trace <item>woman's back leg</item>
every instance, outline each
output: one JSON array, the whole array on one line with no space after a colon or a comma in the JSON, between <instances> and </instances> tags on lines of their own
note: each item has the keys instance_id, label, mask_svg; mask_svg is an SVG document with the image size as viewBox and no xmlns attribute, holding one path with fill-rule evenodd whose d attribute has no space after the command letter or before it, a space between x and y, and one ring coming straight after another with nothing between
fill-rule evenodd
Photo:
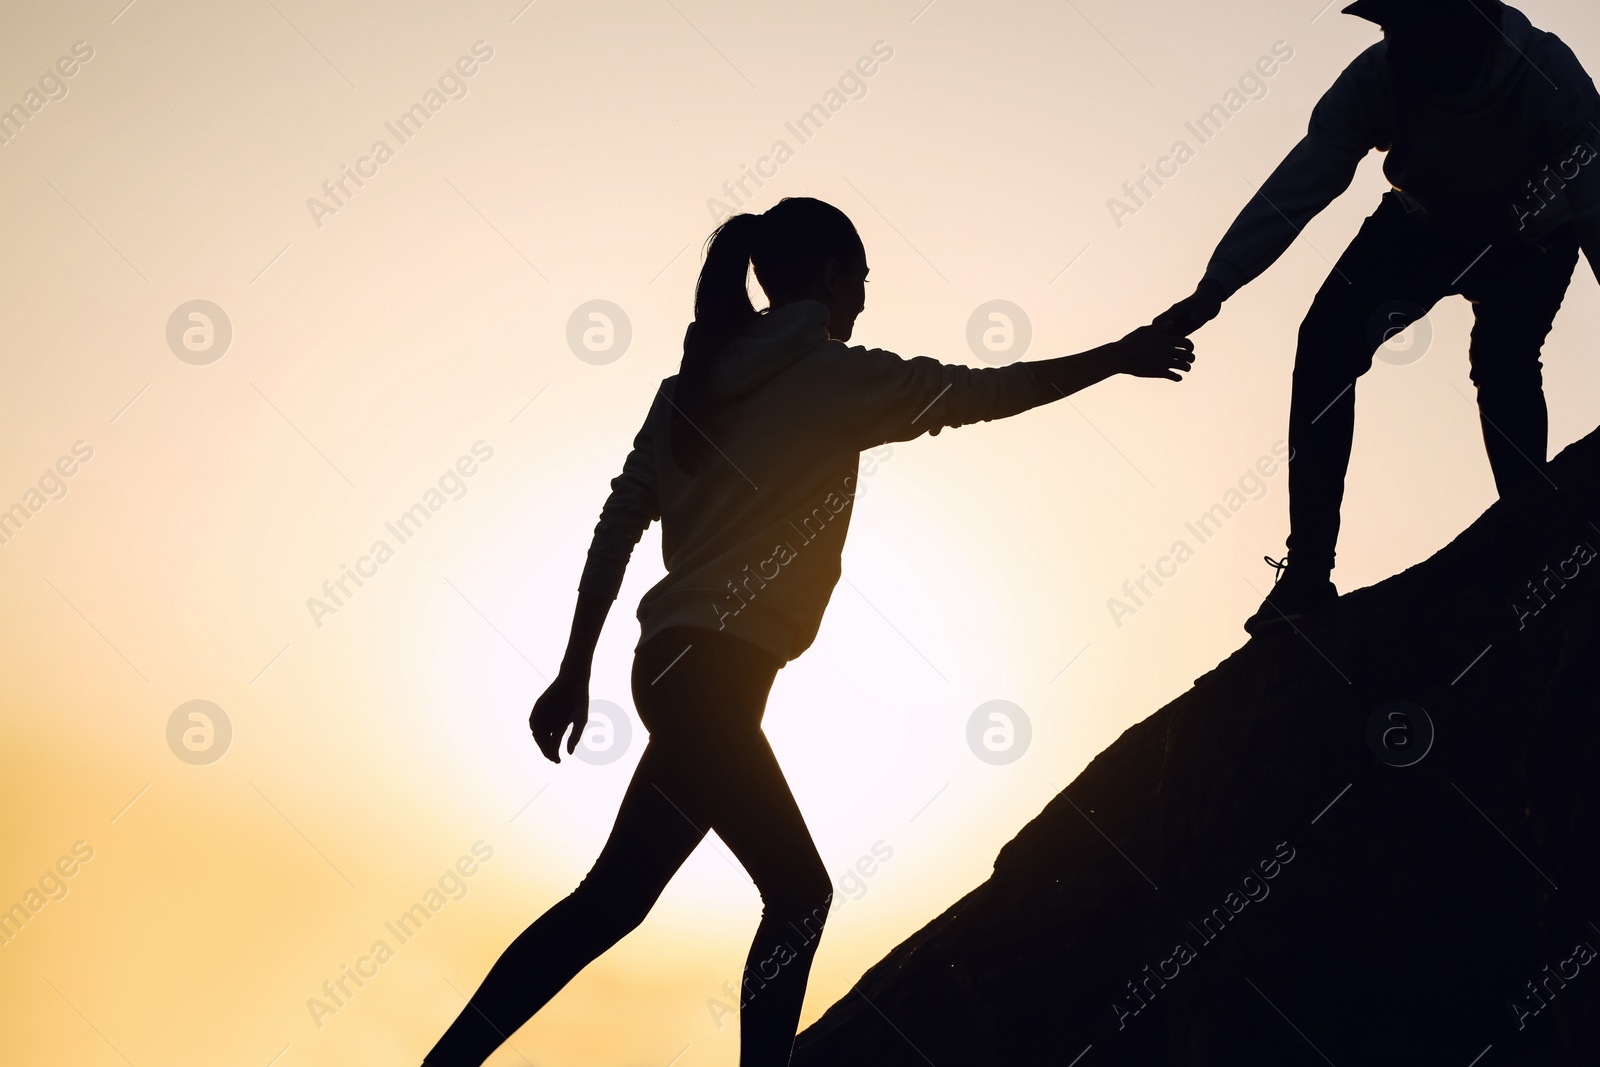
<instances>
[{"instance_id":1,"label":"woman's back leg","mask_svg":"<svg viewBox=\"0 0 1600 1067\"><path fill-rule=\"evenodd\" d=\"M689 820L666 798L685 769L653 739L646 747L623 798L613 828L595 864L573 892L552 906L506 948L453 1024L425 1058L426 1067L477 1067L580 971L642 922L666 885L705 834L703 820Z\"/></svg>"}]
</instances>

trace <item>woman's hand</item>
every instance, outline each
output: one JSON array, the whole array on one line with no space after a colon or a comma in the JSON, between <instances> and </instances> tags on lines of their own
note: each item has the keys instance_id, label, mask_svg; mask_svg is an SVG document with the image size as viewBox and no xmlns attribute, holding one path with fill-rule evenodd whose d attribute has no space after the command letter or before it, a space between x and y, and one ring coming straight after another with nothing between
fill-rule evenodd
<instances>
[{"instance_id":1,"label":"woman's hand","mask_svg":"<svg viewBox=\"0 0 1600 1067\"><path fill-rule=\"evenodd\" d=\"M1118 374L1181 380L1181 372L1191 369L1194 360L1193 345L1187 338L1146 326L1135 330L1120 340L1082 353L1029 363L1035 381L1049 399L1063 398Z\"/></svg>"},{"instance_id":2,"label":"woman's hand","mask_svg":"<svg viewBox=\"0 0 1600 1067\"><path fill-rule=\"evenodd\" d=\"M569 755L573 753L587 724L589 700L587 675L561 671L534 704L529 720L530 729L539 748L546 758L555 763L560 763L561 738L569 725L573 728L566 747Z\"/></svg>"},{"instance_id":3,"label":"woman's hand","mask_svg":"<svg viewBox=\"0 0 1600 1067\"><path fill-rule=\"evenodd\" d=\"M1181 373L1192 369L1194 358L1194 343L1183 336L1161 331L1152 325L1134 330L1119 341L1106 346L1114 373L1124 373L1139 377L1164 378L1175 381L1182 381Z\"/></svg>"}]
</instances>

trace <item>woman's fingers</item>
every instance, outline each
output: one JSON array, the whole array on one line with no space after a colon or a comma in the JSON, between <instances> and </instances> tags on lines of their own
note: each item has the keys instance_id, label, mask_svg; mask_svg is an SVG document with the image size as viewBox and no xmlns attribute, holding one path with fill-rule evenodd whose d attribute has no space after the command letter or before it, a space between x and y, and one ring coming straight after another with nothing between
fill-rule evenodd
<instances>
[{"instance_id":1,"label":"woman's fingers","mask_svg":"<svg viewBox=\"0 0 1600 1067\"><path fill-rule=\"evenodd\" d=\"M530 731L542 754L552 762L559 763L563 737L571 726L572 732L566 748L569 754L573 752L587 724L588 713L587 680L577 681L563 676L557 678L536 701L529 717Z\"/></svg>"},{"instance_id":2,"label":"woman's fingers","mask_svg":"<svg viewBox=\"0 0 1600 1067\"><path fill-rule=\"evenodd\" d=\"M538 726L534 726L532 731L537 745L544 756L552 762L559 762L556 739L550 735L549 730L542 729Z\"/></svg>"},{"instance_id":3,"label":"woman's fingers","mask_svg":"<svg viewBox=\"0 0 1600 1067\"><path fill-rule=\"evenodd\" d=\"M552 762L559 763L560 736L566 727L566 723L547 723L536 713L530 722L530 727L535 741L542 754Z\"/></svg>"},{"instance_id":4,"label":"woman's fingers","mask_svg":"<svg viewBox=\"0 0 1600 1067\"><path fill-rule=\"evenodd\" d=\"M1192 352L1184 351L1180 352L1168 352L1163 354L1160 365L1156 368L1154 376L1173 381L1183 381L1182 373L1192 370L1194 359Z\"/></svg>"}]
</instances>

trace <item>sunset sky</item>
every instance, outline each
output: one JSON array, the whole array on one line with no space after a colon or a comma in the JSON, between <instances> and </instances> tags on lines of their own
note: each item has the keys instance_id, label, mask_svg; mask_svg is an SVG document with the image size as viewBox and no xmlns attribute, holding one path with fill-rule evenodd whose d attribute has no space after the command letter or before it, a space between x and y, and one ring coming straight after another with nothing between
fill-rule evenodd
<instances>
[{"instance_id":1,"label":"sunset sky","mask_svg":"<svg viewBox=\"0 0 1600 1067\"><path fill-rule=\"evenodd\" d=\"M0 131L2 352L0 511L20 504L27 521L0 526L0 698L7 742L0 792L0 906L30 915L0 946L7 1063L153 1067L417 1064L511 937L578 882L596 856L645 740L627 689L638 597L662 574L658 528L641 542L596 657L591 696L625 708L632 741L613 762L544 761L527 733L527 711L558 665L594 519L661 378L676 372L703 241L723 211L805 194L837 204L860 228L873 271L857 342L971 365L1076 352L1119 337L1191 291L1226 225L1300 134L1316 99L1379 31L1316 0L820 3L800 7L685 0L459 2L100 0L3 8L0 103L30 112ZM1123 378L1023 416L896 445L863 475L840 582L814 647L779 674L764 722L840 896L815 964L802 1024L815 1020L874 961L986 877L997 850L1100 751L1239 646L1288 529L1283 452L1295 331L1311 297L1386 186L1374 153L1349 191L1197 337L1197 368L1183 385ZM585 971L490 1062L548 1067L733 1067L738 1025L725 1011L760 910L756 889L714 838L688 861L644 926ZM1349 591L1431 556L1495 499L1467 371L1468 305L1445 302L1363 378L1336 583ZM1554 451L1600 424L1600 300L1582 262L1545 354ZM992 765L968 748L969 718L996 699L1023 709L1032 737L1020 759ZM1600 22L1581 0L1533 0L1521 9L1600 67ZM996 299L1022 309L1032 338L1025 354L974 351L968 322ZM1182 540L1193 554L1130 614L1109 603ZM1185 161L1137 204L1126 190L1183 141ZM1232 501L1231 518L1202 545L1184 525ZM1236 101L1225 128L1203 144L1185 124ZM388 927L420 903L430 918L403 940Z\"/></svg>"}]
</instances>

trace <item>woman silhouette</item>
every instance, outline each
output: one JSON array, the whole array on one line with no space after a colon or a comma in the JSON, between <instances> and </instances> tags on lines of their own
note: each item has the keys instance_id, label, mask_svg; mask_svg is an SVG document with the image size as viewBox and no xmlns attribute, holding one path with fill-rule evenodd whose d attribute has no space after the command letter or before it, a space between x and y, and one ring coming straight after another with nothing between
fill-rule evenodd
<instances>
[{"instance_id":1,"label":"woman silhouette","mask_svg":"<svg viewBox=\"0 0 1600 1067\"><path fill-rule=\"evenodd\" d=\"M601 513L582 576L569 642L558 676L534 705L529 725L544 756L558 763L563 733L572 754L586 725L593 650L633 549L651 520L661 520L666 575L640 601L641 634L632 669L632 694L649 738L597 861L575 890L536 920L501 955L467 1005L425 1059L430 1067L478 1065L586 965L641 923L673 874L710 830L715 830L757 885L764 908L744 970L740 1009L742 1067L788 1065L808 975L832 896L830 880L760 725L776 671L811 645L839 571L861 450L953 426L1011 416L1120 373L1177 380L1193 361L1192 342L1145 327L1110 345L1056 359L979 370L845 344L864 305L867 265L863 244L847 215L820 200L788 197L763 214L732 215L711 235L678 375L664 380ZM771 305L758 314L746 293L750 267Z\"/></svg>"}]
</instances>

